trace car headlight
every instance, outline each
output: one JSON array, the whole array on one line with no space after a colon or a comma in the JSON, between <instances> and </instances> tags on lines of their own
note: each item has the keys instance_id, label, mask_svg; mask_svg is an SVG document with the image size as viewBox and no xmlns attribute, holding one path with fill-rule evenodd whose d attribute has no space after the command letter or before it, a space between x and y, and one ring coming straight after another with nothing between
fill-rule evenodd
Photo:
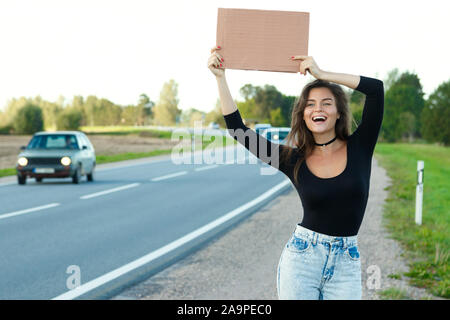
<instances>
[{"instance_id":1,"label":"car headlight","mask_svg":"<svg viewBox=\"0 0 450 320\"><path fill-rule=\"evenodd\" d=\"M64 156L66 157L62 157L61 160L61 164L65 166L69 166L71 164L71 160L70 157Z\"/></svg>"},{"instance_id":2,"label":"car headlight","mask_svg":"<svg viewBox=\"0 0 450 320\"><path fill-rule=\"evenodd\" d=\"M21 166L26 166L28 163L28 159L25 157L20 157L18 160L18 164Z\"/></svg>"}]
</instances>

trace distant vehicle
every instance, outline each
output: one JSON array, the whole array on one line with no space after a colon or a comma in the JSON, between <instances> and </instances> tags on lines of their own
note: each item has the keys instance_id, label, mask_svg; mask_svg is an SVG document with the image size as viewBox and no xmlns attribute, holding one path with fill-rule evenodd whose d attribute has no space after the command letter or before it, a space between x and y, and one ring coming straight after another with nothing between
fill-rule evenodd
<instances>
[{"instance_id":1,"label":"distant vehicle","mask_svg":"<svg viewBox=\"0 0 450 320\"><path fill-rule=\"evenodd\" d=\"M272 142L280 144L286 144L287 142L286 138L291 130L291 128L289 127L272 127L264 130L261 134L263 137Z\"/></svg>"},{"instance_id":2,"label":"distant vehicle","mask_svg":"<svg viewBox=\"0 0 450 320\"><path fill-rule=\"evenodd\" d=\"M82 176L87 175L87 181L94 181L94 171L96 164L95 150L88 138L84 133L77 131L60 131L56 132L38 132L34 134L27 146L21 146L22 152L19 154L16 168L18 180L18 184L26 184L27 177L34 177L37 182L42 182L42 178L64 178L71 177L73 183L78 184Z\"/></svg>"},{"instance_id":3,"label":"distant vehicle","mask_svg":"<svg viewBox=\"0 0 450 320\"><path fill-rule=\"evenodd\" d=\"M220 129L220 127L218 123L214 122L210 122L208 126L210 129Z\"/></svg>"},{"instance_id":4,"label":"distant vehicle","mask_svg":"<svg viewBox=\"0 0 450 320\"><path fill-rule=\"evenodd\" d=\"M254 128L254 129L257 134L261 134L262 131L268 128L272 127L271 124L256 124Z\"/></svg>"}]
</instances>

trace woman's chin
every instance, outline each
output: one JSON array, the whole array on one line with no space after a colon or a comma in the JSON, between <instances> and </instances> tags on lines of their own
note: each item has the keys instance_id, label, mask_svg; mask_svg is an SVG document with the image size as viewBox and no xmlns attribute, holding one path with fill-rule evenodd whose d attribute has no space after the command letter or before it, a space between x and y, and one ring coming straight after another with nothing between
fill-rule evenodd
<instances>
[{"instance_id":1,"label":"woman's chin","mask_svg":"<svg viewBox=\"0 0 450 320\"><path fill-rule=\"evenodd\" d=\"M317 127L313 127L315 128L309 128L309 130L313 133L324 133L331 130L335 130L333 128L329 129L331 128L323 127L324 128Z\"/></svg>"}]
</instances>

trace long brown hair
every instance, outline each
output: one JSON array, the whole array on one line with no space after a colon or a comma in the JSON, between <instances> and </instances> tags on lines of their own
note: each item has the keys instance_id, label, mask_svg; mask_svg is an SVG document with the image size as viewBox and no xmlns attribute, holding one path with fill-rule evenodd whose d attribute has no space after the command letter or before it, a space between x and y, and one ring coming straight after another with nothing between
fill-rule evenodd
<instances>
[{"instance_id":1,"label":"long brown hair","mask_svg":"<svg viewBox=\"0 0 450 320\"><path fill-rule=\"evenodd\" d=\"M300 96L295 101L292 112L291 130L287 137L287 144L291 148L283 148L280 157L280 161L287 161L295 151L299 156L293 170L295 184L298 185L298 174L301 164L313 151L315 147L315 141L311 132L308 128L303 118L305 108L311 89L323 87L328 88L332 93L336 102L337 111L340 115L340 119L336 120L335 130L337 138L346 141L351 132L351 124L353 117L348 104L348 99L343 89L337 84L322 80L316 80L307 84L303 89Z\"/></svg>"}]
</instances>

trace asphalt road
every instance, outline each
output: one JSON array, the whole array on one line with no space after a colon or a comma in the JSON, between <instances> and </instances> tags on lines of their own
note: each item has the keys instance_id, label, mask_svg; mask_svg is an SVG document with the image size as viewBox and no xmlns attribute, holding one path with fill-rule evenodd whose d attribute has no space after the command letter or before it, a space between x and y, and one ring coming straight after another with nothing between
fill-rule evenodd
<instances>
[{"instance_id":1,"label":"asphalt road","mask_svg":"<svg viewBox=\"0 0 450 320\"><path fill-rule=\"evenodd\" d=\"M28 178L27 185L20 186L9 178L0 180L0 295L0 299L93 299L110 297L127 286L163 269L177 260L204 245L211 237L232 227L289 187L289 180L280 171L273 175L262 175L260 170L268 165L249 164L248 157L255 158L245 150L246 159L244 164L236 164L236 157L232 158L229 164L175 164L170 155L97 167L94 182L87 182L85 176L79 185L72 184L71 179L44 179L43 183L38 183Z\"/></svg>"}]
</instances>

